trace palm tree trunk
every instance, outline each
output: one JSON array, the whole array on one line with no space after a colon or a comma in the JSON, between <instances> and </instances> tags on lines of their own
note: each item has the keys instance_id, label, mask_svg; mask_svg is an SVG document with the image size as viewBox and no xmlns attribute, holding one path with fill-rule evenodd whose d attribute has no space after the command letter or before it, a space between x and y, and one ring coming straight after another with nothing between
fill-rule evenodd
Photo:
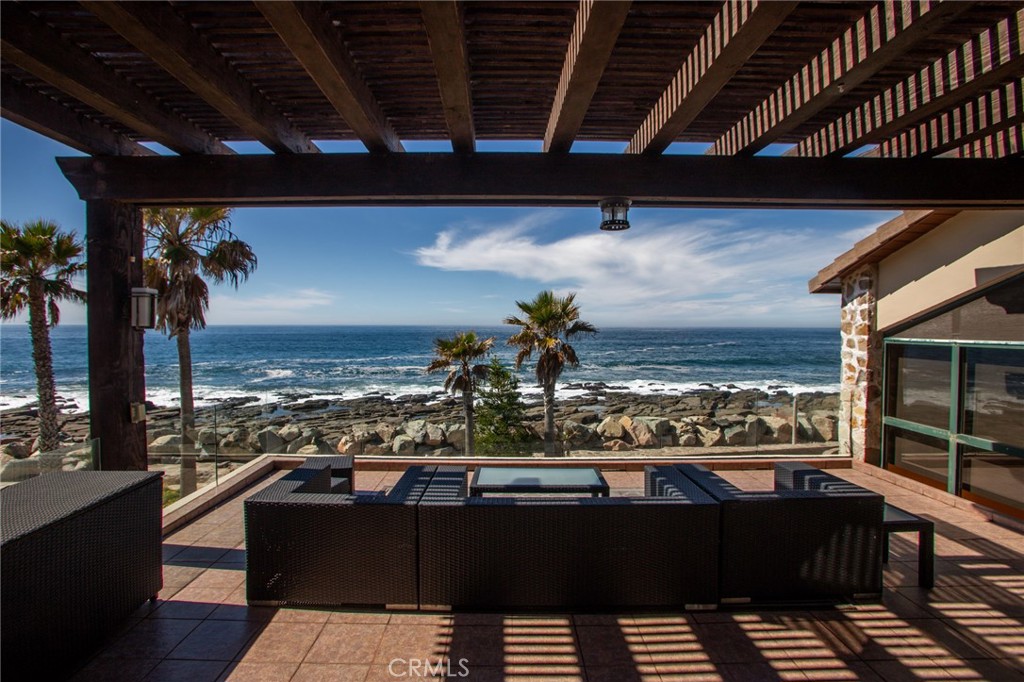
<instances>
[{"instance_id":1,"label":"palm tree trunk","mask_svg":"<svg viewBox=\"0 0 1024 682\"><path fill-rule=\"evenodd\" d=\"M52 354L46 311L45 297L41 285L30 284L28 313L32 345L32 352L37 382L39 429L39 452L53 451L59 447L59 436L58 413L56 406L56 391L53 373Z\"/></svg>"},{"instance_id":2,"label":"palm tree trunk","mask_svg":"<svg viewBox=\"0 0 1024 682\"><path fill-rule=\"evenodd\" d=\"M554 380L544 381L543 390L544 424L544 452L546 457L558 457L560 453L555 433L554 409L555 403L555 384Z\"/></svg>"},{"instance_id":3,"label":"palm tree trunk","mask_svg":"<svg viewBox=\"0 0 1024 682\"><path fill-rule=\"evenodd\" d=\"M475 453L475 437L474 430L475 426L473 396L472 391L463 391L464 412L465 432L466 430L464 455L468 456Z\"/></svg>"},{"instance_id":4,"label":"palm tree trunk","mask_svg":"<svg viewBox=\"0 0 1024 682\"><path fill-rule=\"evenodd\" d=\"M197 486L196 475L196 459L194 441L192 436L195 424L194 409L191 354L189 334L189 329L179 330L176 336L179 363L180 393L181 432L180 463L180 492L183 497L195 491Z\"/></svg>"}]
</instances>

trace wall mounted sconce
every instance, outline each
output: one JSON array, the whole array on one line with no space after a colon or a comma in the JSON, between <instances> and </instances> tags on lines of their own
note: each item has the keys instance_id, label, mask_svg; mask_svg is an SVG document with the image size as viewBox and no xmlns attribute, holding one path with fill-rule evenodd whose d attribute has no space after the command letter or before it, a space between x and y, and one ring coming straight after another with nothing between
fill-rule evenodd
<instances>
[{"instance_id":1,"label":"wall mounted sconce","mask_svg":"<svg viewBox=\"0 0 1024 682\"><path fill-rule=\"evenodd\" d=\"M602 215L602 221L600 225L600 229L606 231L622 231L630 228L630 224L627 218L628 210L631 204L630 200L626 198L617 197L602 200L599 204Z\"/></svg>"},{"instance_id":2,"label":"wall mounted sconce","mask_svg":"<svg viewBox=\"0 0 1024 682\"><path fill-rule=\"evenodd\" d=\"M156 325L156 304L158 291L150 288L134 287L131 291L132 298L131 311L131 326L136 329L153 329Z\"/></svg>"}]
</instances>

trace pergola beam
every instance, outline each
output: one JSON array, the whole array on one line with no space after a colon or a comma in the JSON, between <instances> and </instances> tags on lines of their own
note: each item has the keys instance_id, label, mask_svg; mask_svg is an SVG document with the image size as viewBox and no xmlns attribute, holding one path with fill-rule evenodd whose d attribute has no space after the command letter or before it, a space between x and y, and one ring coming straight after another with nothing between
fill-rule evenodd
<instances>
[{"instance_id":1,"label":"pergola beam","mask_svg":"<svg viewBox=\"0 0 1024 682\"><path fill-rule=\"evenodd\" d=\"M184 119L163 109L149 94L102 64L86 51L66 41L55 31L32 15L19 3L4 2L2 6L3 33L1 41L3 58L146 137L182 154L234 154L231 149Z\"/></svg>"},{"instance_id":2,"label":"pergola beam","mask_svg":"<svg viewBox=\"0 0 1024 682\"><path fill-rule=\"evenodd\" d=\"M775 30L798 3L786 1L740 0L726 0L721 10L712 21L669 85L630 142L626 150L628 154L660 154L691 124L746 61Z\"/></svg>"},{"instance_id":3,"label":"pergola beam","mask_svg":"<svg viewBox=\"0 0 1024 682\"><path fill-rule=\"evenodd\" d=\"M371 152L404 152L401 142L382 111L375 97L358 73L338 33L317 3L274 0L261 0L256 5L286 45L355 134Z\"/></svg>"},{"instance_id":4,"label":"pergola beam","mask_svg":"<svg viewBox=\"0 0 1024 682\"><path fill-rule=\"evenodd\" d=\"M901 0L895 3L878 3L816 57L716 141L706 153L717 155L747 155L754 154L795 129L871 77L925 39L972 7L971 2Z\"/></svg>"},{"instance_id":5,"label":"pergola beam","mask_svg":"<svg viewBox=\"0 0 1024 682\"><path fill-rule=\"evenodd\" d=\"M468 153L475 151L475 130L473 121L471 88L467 47L463 27L461 5L453 0L427 0L419 3L437 77L442 104L452 146L455 152Z\"/></svg>"},{"instance_id":6,"label":"pergola beam","mask_svg":"<svg viewBox=\"0 0 1024 682\"><path fill-rule=\"evenodd\" d=\"M569 151L586 115L588 108L606 67L628 13L631 2L610 0L581 0L566 55L545 133L543 151L557 153Z\"/></svg>"},{"instance_id":7,"label":"pergola beam","mask_svg":"<svg viewBox=\"0 0 1024 682\"><path fill-rule=\"evenodd\" d=\"M1002 159L1006 157L1021 157L1024 153L1024 124L1019 124L1002 131L985 136L959 148L955 153L956 157L962 159Z\"/></svg>"},{"instance_id":8,"label":"pergola beam","mask_svg":"<svg viewBox=\"0 0 1024 682\"><path fill-rule=\"evenodd\" d=\"M1024 122L1024 79L1018 79L981 96L881 143L878 148L878 155L884 157L934 156L957 149L988 136Z\"/></svg>"},{"instance_id":9,"label":"pergola beam","mask_svg":"<svg viewBox=\"0 0 1024 682\"><path fill-rule=\"evenodd\" d=\"M798 156L842 156L862 146L880 142L979 93L996 87L1006 80L1020 76L1024 68L1024 8L1013 16L1001 21L896 85L880 93L860 106L806 138L786 153Z\"/></svg>"},{"instance_id":10,"label":"pergola beam","mask_svg":"<svg viewBox=\"0 0 1024 682\"><path fill-rule=\"evenodd\" d=\"M59 164L82 198L124 201L146 206L217 204L240 206L293 205L541 205L594 206L605 196L629 196L637 205L692 207L857 208L989 208L1024 207L1020 178L1024 176L1024 163L1016 159L966 161L951 159L813 159L777 157L639 156L592 154L497 153L464 155L437 153L393 155L353 154L286 155L248 155L235 157L61 158Z\"/></svg>"},{"instance_id":11,"label":"pergola beam","mask_svg":"<svg viewBox=\"0 0 1024 682\"><path fill-rule=\"evenodd\" d=\"M254 138L274 152L285 153L315 153L319 150L306 135L300 132L255 89L247 82L186 22L169 5L151 2L119 2L83 0L81 4L179 81Z\"/></svg>"},{"instance_id":12,"label":"pergola beam","mask_svg":"<svg viewBox=\"0 0 1024 682\"><path fill-rule=\"evenodd\" d=\"M153 151L77 113L42 94L23 85L5 73L0 79L0 113L5 118L47 137L54 139L70 147L89 154L138 156L155 155Z\"/></svg>"}]
</instances>

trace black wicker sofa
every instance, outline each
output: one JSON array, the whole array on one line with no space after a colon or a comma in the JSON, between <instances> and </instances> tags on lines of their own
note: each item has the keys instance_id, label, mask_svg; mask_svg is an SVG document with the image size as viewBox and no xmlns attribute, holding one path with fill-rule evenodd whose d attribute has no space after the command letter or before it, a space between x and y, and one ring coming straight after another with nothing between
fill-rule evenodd
<instances>
[{"instance_id":1,"label":"black wicker sofa","mask_svg":"<svg viewBox=\"0 0 1024 682\"><path fill-rule=\"evenodd\" d=\"M425 608L440 606L458 609L556 609L580 611L637 607L676 607L713 606L718 602L717 565L719 505L698 487L674 472L659 475L661 486L647 486L653 497L466 497L466 468L440 466L418 505L420 601Z\"/></svg>"},{"instance_id":2,"label":"black wicker sofa","mask_svg":"<svg viewBox=\"0 0 1024 682\"><path fill-rule=\"evenodd\" d=\"M683 464L675 467L721 504L720 568L719 583L723 603L832 600L846 598L878 599L882 590L882 561L881 556L884 497L808 466L791 467L777 464L775 489L770 491L743 491L701 465ZM803 487L802 480L827 480L832 484Z\"/></svg>"},{"instance_id":3,"label":"black wicker sofa","mask_svg":"<svg viewBox=\"0 0 1024 682\"><path fill-rule=\"evenodd\" d=\"M156 597L163 584L161 550L162 520L162 472L83 471L49 473L0 490L0 583L2 650L0 676L4 680L58 680L68 673L145 601Z\"/></svg>"}]
</instances>

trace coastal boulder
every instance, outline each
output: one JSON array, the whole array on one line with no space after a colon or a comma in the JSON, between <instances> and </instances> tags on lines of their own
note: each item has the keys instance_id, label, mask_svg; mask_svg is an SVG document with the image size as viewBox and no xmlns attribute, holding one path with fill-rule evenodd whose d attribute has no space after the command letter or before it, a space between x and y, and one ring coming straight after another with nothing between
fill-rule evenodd
<instances>
[{"instance_id":1,"label":"coastal boulder","mask_svg":"<svg viewBox=\"0 0 1024 682\"><path fill-rule=\"evenodd\" d=\"M27 445L20 442L11 442L0 447L0 454L13 459L25 459L31 454Z\"/></svg>"},{"instance_id":2,"label":"coastal boulder","mask_svg":"<svg viewBox=\"0 0 1024 682\"><path fill-rule=\"evenodd\" d=\"M388 455L393 454L390 443L368 443L363 446L363 450L361 454L366 455Z\"/></svg>"},{"instance_id":3,"label":"coastal boulder","mask_svg":"<svg viewBox=\"0 0 1024 682\"><path fill-rule=\"evenodd\" d=\"M601 437L608 439L621 439L625 430L618 418L610 416L607 417L597 426L596 431Z\"/></svg>"},{"instance_id":4,"label":"coastal boulder","mask_svg":"<svg viewBox=\"0 0 1024 682\"><path fill-rule=\"evenodd\" d=\"M416 451L416 441L408 435L404 434L397 435L392 444L392 452L397 455L404 456L414 455Z\"/></svg>"},{"instance_id":5,"label":"coastal boulder","mask_svg":"<svg viewBox=\"0 0 1024 682\"><path fill-rule=\"evenodd\" d=\"M403 430L404 434L413 440L415 444L422 444L426 442L427 432L427 424L425 420L419 419L409 421L405 424Z\"/></svg>"},{"instance_id":6,"label":"coastal boulder","mask_svg":"<svg viewBox=\"0 0 1024 682\"><path fill-rule=\"evenodd\" d=\"M810 420L819 439L826 442L835 441L837 430L837 420L835 415L831 413L823 411L816 411L811 413Z\"/></svg>"},{"instance_id":7,"label":"coastal boulder","mask_svg":"<svg viewBox=\"0 0 1024 682\"><path fill-rule=\"evenodd\" d=\"M744 427L746 436L745 441L745 445L750 446L756 446L762 444L767 444L770 439L767 437L769 433L766 425L762 418L756 415L749 415L745 421Z\"/></svg>"},{"instance_id":8,"label":"coastal boulder","mask_svg":"<svg viewBox=\"0 0 1024 682\"><path fill-rule=\"evenodd\" d=\"M161 436L151 441L148 447L149 452L156 454L179 454L182 443L182 438L180 434L172 434Z\"/></svg>"},{"instance_id":9,"label":"coastal boulder","mask_svg":"<svg viewBox=\"0 0 1024 682\"><path fill-rule=\"evenodd\" d=\"M581 423L567 419L562 426L562 440L573 447L585 447L593 440L595 433L590 427Z\"/></svg>"},{"instance_id":10,"label":"coastal boulder","mask_svg":"<svg viewBox=\"0 0 1024 682\"><path fill-rule=\"evenodd\" d=\"M438 425L439 424L428 423L425 428L424 444L434 448L442 445L445 443L445 432L442 426Z\"/></svg>"},{"instance_id":11,"label":"coastal boulder","mask_svg":"<svg viewBox=\"0 0 1024 682\"><path fill-rule=\"evenodd\" d=\"M305 455L315 455L322 454L319 449L317 445L313 444L308 444L296 450L294 454Z\"/></svg>"},{"instance_id":12,"label":"coastal boulder","mask_svg":"<svg viewBox=\"0 0 1024 682\"><path fill-rule=\"evenodd\" d=\"M352 428L351 439L361 445L372 442L377 442L379 438L375 429L370 428L370 426L364 423L360 423L353 426Z\"/></svg>"},{"instance_id":13,"label":"coastal boulder","mask_svg":"<svg viewBox=\"0 0 1024 682\"><path fill-rule=\"evenodd\" d=\"M741 446L746 444L747 440L747 434L744 426L738 424L727 427L723 432L725 444L731 446Z\"/></svg>"},{"instance_id":14,"label":"coastal boulder","mask_svg":"<svg viewBox=\"0 0 1024 682\"><path fill-rule=\"evenodd\" d=\"M363 444L356 440L351 435L346 435L341 438L336 447L337 454L348 455L355 455L364 454L363 449Z\"/></svg>"},{"instance_id":15,"label":"coastal boulder","mask_svg":"<svg viewBox=\"0 0 1024 682\"><path fill-rule=\"evenodd\" d=\"M659 445L657 436L647 419L638 417L631 420L631 424L629 431L637 447L646 448L655 447Z\"/></svg>"},{"instance_id":16,"label":"coastal boulder","mask_svg":"<svg viewBox=\"0 0 1024 682\"><path fill-rule=\"evenodd\" d=\"M19 482L40 475L40 463L38 458L31 457L20 459L14 459L5 464L0 472L0 482L8 483L11 482Z\"/></svg>"},{"instance_id":17,"label":"coastal boulder","mask_svg":"<svg viewBox=\"0 0 1024 682\"><path fill-rule=\"evenodd\" d=\"M397 430L395 426L389 422L381 421L376 426L375 431L382 442L388 442L392 440Z\"/></svg>"},{"instance_id":18,"label":"coastal boulder","mask_svg":"<svg viewBox=\"0 0 1024 682\"><path fill-rule=\"evenodd\" d=\"M770 431L773 442L787 444L792 442L792 426L790 420L780 417L770 417L764 417L765 424Z\"/></svg>"},{"instance_id":19,"label":"coastal boulder","mask_svg":"<svg viewBox=\"0 0 1024 682\"><path fill-rule=\"evenodd\" d=\"M306 435L302 435L288 442L286 446L286 452L289 454L318 454L316 453L301 453L299 452L311 444L313 443L313 437Z\"/></svg>"},{"instance_id":20,"label":"coastal boulder","mask_svg":"<svg viewBox=\"0 0 1024 682\"><path fill-rule=\"evenodd\" d=\"M292 423L289 423L279 429L278 436L287 443L289 443L301 437L302 431L300 427Z\"/></svg>"},{"instance_id":21,"label":"coastal boulder","mask_svg":"<svg viewBox=\"0 0 1024 682\"><path fill-rule=\"evenodd\" d=\"M725 437L722 431L717 428L709 428L702 426L697 426L698 436L703 446L708 447L720 446L725 444Z\"/></svg>"},{"instance_id":22,"label":"coastal boulder","mask_svg":"<svg viewBox=\"0 0 1024 682\"><path fill-rule=\"evenodd\" d=\"M699 445L698 436L691 432L680 433L678 437L678 445L685 447L693 447Z\"/></svg>"},{"instance_id":23,"label":"coastal boulder","mask_svg":"<svg viewBox=\"0 0 1024 682\"><path fill-rule=\"evenodd\" d=\"M461 452L465 450L465 437L466 433L464 425L458 424L449 424L446 430L447 443Z\"/></svg>"},{"instance_id":24,"label":"coastal boulder","mask_svg":"<svg viewBox=\"0 0 1024 682\"><path fill-rule=\"evenodd\" d=\"M266 454L282 454L284 451L285 441L280 436L276 427L268 426L254 434L259 444L261 451Z\"/></svg>"},{"instance_id":25,"label":"coastal boulder","mask_svg":"<svg viewBox=\"0 0 1024 682\"><path fill-rule=\"evenodd\" d=\"M603 445L603 449L609 451L618 452L631 450L632 446L628 443L620 439L613 439L615 440L606 441Z\"/></svg>"}]
</instances>

